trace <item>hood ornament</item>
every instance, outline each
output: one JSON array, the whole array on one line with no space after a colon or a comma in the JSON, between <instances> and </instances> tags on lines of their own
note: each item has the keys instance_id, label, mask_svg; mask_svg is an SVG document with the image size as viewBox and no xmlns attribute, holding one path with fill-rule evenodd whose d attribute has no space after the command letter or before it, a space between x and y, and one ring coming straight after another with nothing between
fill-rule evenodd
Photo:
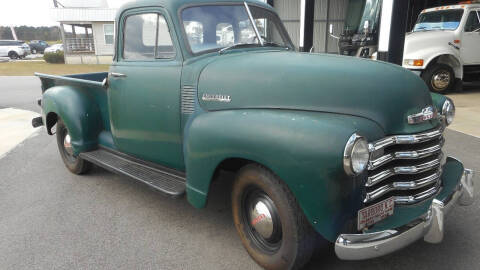
<instances>
[{"instance_id":1,"label":"hood ornament","mask_svg":"<svg viewBox=\"0 0 480 270\"><path fill-rule=\"evenodd\" d=\"M429 106L425 108L421 112L417 114L409 115L407 119L408 120L408 124L414 125L415 124L419 124L430 120L435 119L438 117L438 113L436 109L432 106Z\"/></svg>"}]
</instances>

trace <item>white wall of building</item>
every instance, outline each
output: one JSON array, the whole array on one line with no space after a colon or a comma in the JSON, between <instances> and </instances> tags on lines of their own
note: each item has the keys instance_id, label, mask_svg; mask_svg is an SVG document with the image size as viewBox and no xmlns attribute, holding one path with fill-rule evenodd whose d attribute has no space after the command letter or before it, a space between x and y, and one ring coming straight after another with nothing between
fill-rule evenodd
<instances>
[{"instance_id":1,"label":"white wall of building","mask_svg":"<svg viewBox=\"0 0 480 270\"><path fill-rule=\"evenodd\" d=\"M92 24L93 32L95 47L95 54L98 55L113 55L114 51L114 43L108 44L109 39L105 37L105 28L109 26L113 26L113 22L93 22Z\"/></svg>"}]
</instances>

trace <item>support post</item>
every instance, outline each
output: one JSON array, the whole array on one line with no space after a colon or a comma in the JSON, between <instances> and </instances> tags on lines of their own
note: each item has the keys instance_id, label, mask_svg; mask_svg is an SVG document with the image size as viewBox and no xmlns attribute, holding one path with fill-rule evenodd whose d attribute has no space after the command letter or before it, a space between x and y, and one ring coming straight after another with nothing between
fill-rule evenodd
<instances>
[{"instance_id":1,"label":"support post","mask_svg":"<svg viewBox=\"0 0 480 270\"><path fill-rule=\"evenodd\" d=\"M407 28L407 19L409 7L409 1L401 0L384 0L383 2L380 26L378 60L394 63L400 65L402 65L405 35Z\"/></svg>"},{"instance_id":2,"label":"support post","mask_svg":"<svg viewBox=\"0 0 480 270\"><path fill-rule=\"evenodd\" d=\"M300 0L300 33L299 50L302 52L308 52L313 46L314 24L314 10L315 0Z\"/></svg>"}]
</instances>

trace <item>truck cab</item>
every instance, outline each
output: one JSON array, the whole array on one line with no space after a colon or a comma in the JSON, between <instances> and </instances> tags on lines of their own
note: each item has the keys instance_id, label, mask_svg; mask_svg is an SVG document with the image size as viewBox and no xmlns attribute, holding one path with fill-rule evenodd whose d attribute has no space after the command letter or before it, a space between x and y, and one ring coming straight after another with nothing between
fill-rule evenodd
<instances>
[{"instance_id":1,"label":"truck cab","mask_svg":"<svg viewBox=\"0 0 480 270\"><path fill-rule=\"evenodd\" d=\"M405 44L403 66L411 70L421 77L433 92L443 93L455 89L461 89L463 82L480 81L480 1L469 1L462 4L431 8L422 11L412 32L407 34Z\"/></svg>"},{"instance_id":2,"label":"truck cab","mask_svg":"<svg viewBox=\"0 0 480 270\"><path fill-rule=\"evenodd\" d=\"M375 58L378 50L378 38L380 14L383 0L349 0L345 24L340 36L335 36L333 29L333 25L330 25L330 36L338 40L339 54L364 58Z\"/></svg>"},{"instance_id":3,"label":"truck cab","mask_svg":"<svg viewBox=\"0 0 480 270\"><path fill-rule=\"evenodd\" d=\"M333 55L301 53L296 51L282 22L271 6L256 0L142 0L127 4L117 13L115 55L109 72L60 76L37 74L42 82L42 116L33 120L33 126L45 125L48 134L55 134L60 155L67 169L76 174L86 174L93 164L137 181L174 198L185 198L196 208L204 208L212 191L211 186L214 181L231 181L231 202L234 225L247 252L258 264L267 269L299 269L309 261L317 247L327 244L334 245L337 257L347 260L369 259L393 252L421 239L431 243L442 242L444 215L457 204L468 205L473 202L473 172L465 168L461 162L443 152L445 127L454 121L455 107L451 100L442 95L431 93L419 77L399 66L365 59ZM234 177L221 177L227 170Z\"/></svg>"}]
</instances>

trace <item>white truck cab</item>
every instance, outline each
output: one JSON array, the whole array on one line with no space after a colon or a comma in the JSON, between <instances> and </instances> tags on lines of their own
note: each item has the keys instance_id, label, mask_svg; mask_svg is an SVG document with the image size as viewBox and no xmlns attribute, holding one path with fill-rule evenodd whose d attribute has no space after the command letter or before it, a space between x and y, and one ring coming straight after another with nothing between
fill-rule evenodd
<instances>
[{"instance_id":1,"label":"white truck cab","mask_svg":"<svg viewBox=\"0 0 480 270\"><path fill-rule=\"evenodd\" d=\"M427 9L422 11L412 32L407 34L405 43L403 67L411 70L421 76L433 92L445 92L454 88L461 89L463 81L473 81L480 80L480 1L472 1L462 2L457 5L445 6Z\"/></svg>"}]
</instances>

